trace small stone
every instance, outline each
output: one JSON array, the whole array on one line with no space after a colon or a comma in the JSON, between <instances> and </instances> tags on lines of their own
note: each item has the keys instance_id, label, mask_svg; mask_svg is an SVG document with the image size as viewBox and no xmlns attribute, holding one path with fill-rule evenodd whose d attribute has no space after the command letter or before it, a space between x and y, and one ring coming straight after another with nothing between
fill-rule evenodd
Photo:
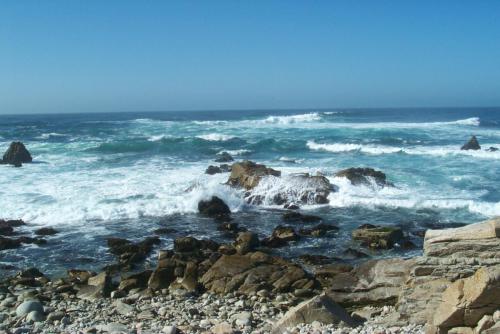
<instances>
[{"instance_id":1,"label":"small stone","mask_svg":"<svg viewBox=\"0 0 500 334\"><path fill-rule=\"evenodd\" d=\"M42 314L43 314L43 306L39 301L35 300L28 300L19 305L16 309L16 315L19 317L26 315L32 311L36 311Z\"/></svg>"},{"instance_id":2,"label":"small stone","mask_svg":"<svg viewBox=\"0 0 500 334\"><path fill-rule=\"evenodd\" d=\"M163 327L162 332L165 334L176 334L177 332L177 328L174 326L166 325L168 326Z\"/></svg>"},{"instance_id":3,"label":"small stone","mask_svg":"<svg viewBox=\"0 0 500 334\"><path fill-rule=\"evenodd\" d=\"M234 332L234 331L230 324L226 322L221 322L223 323L220 323L211 328L211 333L216 334L233 334Z\"/></svg>"},{"instance_id":4,"label":"small stone","mask_svg":"<svg viewBox=\"0 0 500 334\"><path fill-rule=\"evenodd\" d=\"M42 312L36 311L30 311L26 317L26 321L29 322L39 322L45 320L45 318Z\"/></svg>"}]
</instances>

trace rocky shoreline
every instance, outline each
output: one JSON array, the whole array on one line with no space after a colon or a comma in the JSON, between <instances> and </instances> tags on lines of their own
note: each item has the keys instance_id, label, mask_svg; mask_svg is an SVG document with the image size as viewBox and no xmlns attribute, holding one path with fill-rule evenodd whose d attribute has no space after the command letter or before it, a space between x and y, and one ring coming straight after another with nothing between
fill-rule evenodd
<instances>
[{"instance_id":1,"label":"rocky shoreline","mask_svg":"<svg viewBox=\"0 0 500 334\"><path fill-rule=\"evenodd\" d=\"M411 259L393 258L367 261L353 267L344 263L312 266L306 269L286 259L268 254L256 248L255 240L246 231L239 234L234 244L221 245L209 240L198 240L191 237L177 238L173 249L160 252L157 269L125 274L123 267L141 259L129 254L133 251L140 255L152 241L136 244L115 240L110 243L120 260L117 265L99 273L82 270L69 270L67 277L51 280L34 268L26 270L2 282L0 286L0 329L7 333L95 333L99 332L150 333L423 333L497 333L500 325L500 218L453 229L427 231L423 256Z\"/></svg>"}]
</instances>

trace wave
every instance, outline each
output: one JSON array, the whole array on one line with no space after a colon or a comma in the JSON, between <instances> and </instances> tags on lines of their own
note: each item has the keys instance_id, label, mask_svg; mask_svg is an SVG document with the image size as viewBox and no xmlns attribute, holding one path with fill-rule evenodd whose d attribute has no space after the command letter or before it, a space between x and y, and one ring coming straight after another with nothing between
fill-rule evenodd
<instances>
[{"instance_id":1,"label":"wave","mask_svg":"<svg viewBox=\"0 0 500 334\"><path fill-rule=\"evenodd\" d=\"M208 134L195 136L198 138L209 141L227 141L236 138L236 136L229 135L216 133L212 133Z\"/></svg>"},{"instance_id":2,"label":"wave","mask_svg":"<svg viewBox=\"0 0 500 334\"><path fill-rule=\"evenodd\" d=\"M379 154L384 154L397 153L402 151L403 149L401 148L385 146L367 145L358 144L342 143L325 144L321 143L317 143L313 140L309 140L306 144L307 147L312 150L333 152L335 153L357 151L365 153L378 155Z\"/></svg>"},{"instance_id":3,"label":"wave","mask_svg":"<svg viewBox=\"0 0 500 334\"><path fill-rule=\"evenodd\" d=\"M251 153L253 151L246 149L239 149L237 150L222 150L217 154L223 154L221 153L226 152L233 156L244 155Z\"/></svg>"},{"instance_id":4,"label":"wave","mask_svg":"<svg viewBox=\"0 0 500 334\"><path fill-rule=\"evenodd\" d=\"M301 114L296 115L278 116L269 116L262 120L258 120L257 123L270 124L282 124L282 125L299 123L321 121L321 115L316 112L311 113Z\"/></svg>"},{"instance_id":5,"label":"wave","mask_svg":"<svg viewBox=\"0 0 500 334\"><path fill-rule=\"evenodd\" d=\"M50 132L52 133L44 133L34 138L39 139L49 139L53 137L65 137L69 135L65 134L62 134L54 132Z\"/></svg>"},{"instance_id":6,"label":"wave","mask_svg":"<svg viewBox=\"0 0 500 334\"><path fill-rule=\"evenodd\" d=\"M306 144L309 149L316 151L325 151L334 153L349 152L358 152L375 155L402 153L410 155L452 156L470 156L483 159L500 159L500 150L492 152L484 149L475 151L473 150L460 150L460 146L424 146L402 147L398 147L379 145L368 145L348 143L334 143L330 144L322 143L317 143L313 140L309 140ZM493 147L498 146L497 144L486 144L482 147Z\"/></svg>"},{"instance_id":7,"label":"wave","mask_svg":"<svg viewBox=\"0 0 500 334\"><path fill-rule=\"evenodd\" d=\"M155 141L160 141L164 139L170 138L174 138L172 136L168 135L154 135L150 137L149 136L148 141L157 142Z\"/></svg>"},{"instance_id":8,"label":"wave","mask_svg":"<svg viewBox=\"0 0 500 334\"><path fill-rule=\"evenodd\" d=\"M444 122L444 124L448 124L465 125L476 126L480 126L481 123L480 118L476 117L471 117L473 118L464 119L451 122Z\"/></svg>"}]
</instances>

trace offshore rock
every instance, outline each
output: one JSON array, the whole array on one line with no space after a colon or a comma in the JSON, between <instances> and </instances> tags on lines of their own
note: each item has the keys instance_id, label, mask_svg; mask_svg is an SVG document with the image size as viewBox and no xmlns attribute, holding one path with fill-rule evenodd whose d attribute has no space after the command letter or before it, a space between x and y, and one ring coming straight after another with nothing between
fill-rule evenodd
<instances>
[{"instance_id":1,"label":"offshore rock","mask_svg":"<svg viewBox=\"0 0 500 334\"><path fill-rule=\"evenodd\" d=\"M364 224L359 227L352 232L352 236L354 240L362 241L362 245L374 249L389 249L393 248L396 243L401 244L404 240L404 236L401 228L397 227L386 227L376 226L369 224Z\"/></svg>"},{"instance_id":2,"label":"offshore rock","mask_svg":"<svg viewBox=\"0 0 500 334\"><path fill-rule=\"evenodd\" d=\"M2 162L6 164L19 165L23 163L28 163L33 161L31 155L22 142L12 142L6 152L4 153Z\"/></svg>"},{"instance_id":3,"label":"offshore rock","mask_svg":"<svg viewBox=\"0 0 500 334\"><path fill-rule=\"evenodd\" d=\"M392 185L386 180L386 176L383 172L370 168L351 168L345 169L340 171L335 174L336 177L344 177L348 179L353 185L370 185L372 180L379 186L387 186Z\"/></svg>"},{"instance_id":4,"label":"offshore rock","mask_svg":"<svg viewBox=\"0 0 500 334\"><path fill-rule=\"evenodd\" d=\"M476 136L472 136L470 140L465 144L461 147L461 150L480 150L481 148Z\"/></svg>"},{"instance_id":5,"label":"offshore rock","mask_svg":"<svg viewBox=\"0 0 500 334\"><path fill-rule=\"evenodd\" d=\"M216 159L214 160L217 162L229 162L234 161L233 157L227 152L223 151L225 152L220 153Z\"/></svg>"},{"instance_id":6,"label":"offshore rock","mask_svg":"<svg viewBox=\"0 0 500 334\"><path fill-rule=\"evenodd\" d=\"M203 200L198 203L198 211L202 214L207 216L216 218L225 217L229 216L231 212L228 206L223 200L216 196L212 196L210 200Z\"/></svg>"},{"instance_id":7,"label":"offshore rock","mask_svg":"<svg viewBox=\"0 0 500 334\"><path fill-rule=\"evenodd\" d=\"M254 162L246 160L238 163L234 163L231 168L231 174L227 182L230 185L238 187L242 187L248 190L252 189L258 185L262 177L271 175L277 177L281 176L281 172L273 169L272 168L268 168L264 165L257 164Z\"/></svg>"}]
</instances>

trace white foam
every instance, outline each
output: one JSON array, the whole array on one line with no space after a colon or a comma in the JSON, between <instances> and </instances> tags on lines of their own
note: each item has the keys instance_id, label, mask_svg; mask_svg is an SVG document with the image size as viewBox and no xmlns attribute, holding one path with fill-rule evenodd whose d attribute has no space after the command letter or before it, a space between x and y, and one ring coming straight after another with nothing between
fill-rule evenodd
<instances>
[{"instance_id":1,"label":"white foam","mask_svg":"<svg viewBox=\"0 0 500 334\"><path fill-rule=\"evenodd\" d=\"M155 141L160 141L167 138L171 138L173 136L165 135L154 135L150 137L149 136L148 141L157 142Z\"/></svg>"},{"instance_id":2,"label":"white foam","mask_svg":"<svg viewBox=\"0 0 500 334\"><path fill-rule=\"evenodd\" d=\"M252 152L250 151L252 150L244 149L240 149L238 150L222 150L217 154L222 154L223 152L227 152L229 154L233 156L244 155Z\"/></svg>"},{"instance_id":3,"label":"white foam","mask_svg":"<svg viewBox=\"0 0 500 334\"><path fill-rule=\"evenodd\" d=\"M39 136L36 137L36 139L48 139L52 137L62 137L67 136L66 134L62 134L53 132L49 133L44 133Z\"/></svg>"},{"instance_id":4,"label":"white foam","mask_svg":"<svg viewBox=\"0 0 500 334\"><path fill-rule=\"evenodd\" d=\"M225 134L215 133L212 133L208 134L195 136L198 138L209 141L227 141L231 139L236 138L235 136Z\"/></svg>"},{"instance_id":5,"label":"white foam","mask_svg":"<svg viewBox=\"0 0 500 334\"><path fill-rule=\"evenodd\" d=\"M313 122L321 120L320 114L316 112L311 113L301 114L296 115L280 116L269 116L262 120L258 120L257 123L270 124L282 124L282 125L299 123L308 122Z\"/></svg>"},{"instance_id":6,"label":"white foam","mask_svg":"<svg viewBox=\"0 0 500 334\"><path fill-rule=\"evenodd\" d=\"M367 145L346 143L334 143L330 144L318 143L312 140L311 140L306 143L307 147L312 150L333 152L335 153L342 152L359 151L365 153L377 155L382 154L387 154L401 152L402 150L401 148L386 146Z\"/></svg>"}]
</instances>

